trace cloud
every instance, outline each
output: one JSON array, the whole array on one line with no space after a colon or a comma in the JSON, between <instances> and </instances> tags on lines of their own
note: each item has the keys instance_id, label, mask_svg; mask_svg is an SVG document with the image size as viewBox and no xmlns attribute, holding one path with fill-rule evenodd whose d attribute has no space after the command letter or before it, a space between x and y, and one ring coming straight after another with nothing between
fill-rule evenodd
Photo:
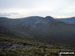
<instances>
[{"instance_id":1,"label":"cloud","mask_svg":"<svg viewBox=\"0 0 75 56\"><path fill-rule=\"evenodd\" d=\"M2 14L4 13L0 13L0 17L5 17L11 15L9 14L4 14L6 13Z\"/></svg>"},{"instance_id":2,"label":"cloud","mask_svg":"<svg viewBox=\"0 0 75 56\"><path fill-rule=\"evenodd\" d=\"M36 15L37 16L48 16L46 15L50 16L48 15L55 17L68 17L72 16L70 17L75 16L75 5L74 7L75 3L75 0L0 0L0 10L1 16L5 16L17 18L20 17L34 16Z\"/></svg>"}]
</instances>

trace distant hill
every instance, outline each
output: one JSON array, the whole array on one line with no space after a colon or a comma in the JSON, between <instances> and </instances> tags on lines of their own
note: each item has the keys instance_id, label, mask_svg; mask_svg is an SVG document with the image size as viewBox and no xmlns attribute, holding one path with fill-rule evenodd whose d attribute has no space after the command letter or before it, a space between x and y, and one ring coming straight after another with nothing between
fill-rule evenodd
<instances>
[{"instance_id":1,"label":"distant hill","mask_svg":"<svg viewBox=\"0 0 75 56\"><path fill-rule=\"evenodd\" d=\"M71 24L68 24L61 21L59 21L50 16L44 17L46 18L42 17L36 16L30 16L32 17L28 17L19 19L12 19L1 17L0 20L0 33L3 34L9 34L17 36L20 38L34 40L42 41L47 42L59 43L73 45L71 46L75 46L74 44L75 42L75 25Z\"/></svg>"},{"instance_id":2,"label":"distant hill","mask_svg":"<svg viewBox=\"0 0 75 56\"><path fill-rule=\"evenodd\" d=\"M60 21L70 24L75 24L75 17L70 17L72 18L63 18L57 19Z\"/></svg>"}]
</instances>

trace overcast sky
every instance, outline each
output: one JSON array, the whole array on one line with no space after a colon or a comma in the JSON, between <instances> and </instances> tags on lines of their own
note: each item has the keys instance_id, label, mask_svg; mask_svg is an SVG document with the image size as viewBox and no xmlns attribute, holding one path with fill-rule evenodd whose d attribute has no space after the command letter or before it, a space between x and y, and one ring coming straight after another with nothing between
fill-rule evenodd
<instances>
[{"instance_id":1,"label":"overcast sky","mask_svg":"<svg viewBox=\"0 0 75 56\"><path fill-rule=\"evenodd\" d=\"M4 17L17 18L22 17L35 16L45 16L43 17L47 16L51 16L56 18L60 18L64 17L62 18L67 17L74 17L75 15L75 0L0 0L0 17Z\"/></svg>"}]
</instances>

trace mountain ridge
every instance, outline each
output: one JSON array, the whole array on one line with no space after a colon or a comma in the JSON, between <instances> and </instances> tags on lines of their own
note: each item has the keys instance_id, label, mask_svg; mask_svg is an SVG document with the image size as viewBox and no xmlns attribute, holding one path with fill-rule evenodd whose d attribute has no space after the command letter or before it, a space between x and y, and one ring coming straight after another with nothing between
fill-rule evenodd
<instances>
[{"instance_id":1,"label":"mountain ridge","mask_svg":"<svg viewBox=\"0 0 75 56\"><path fill-rule=\"evenodd\" d=\"M71 24L68 24L57 20L52 17L46 16L48 17L42 18L44 17L40 17L32 16L34 17L30 17L19 19L8 19L4 21L3 19L2 21L0 17L0 24L1 22L0 27L0 31L1 29L0 33L4 32L4 33L8 34L6 33L13 35L20 37L20 38L29 39L41 41L50 42L55 42L60 43L64 44L62 43L73 45L74 41L75 42L74 38L75 40L75 25Z\"/></svg>"},{"instance_id":2,"label":"mountain ridge","mask_svg":"<svg viewBox=\"0 0 75 56\"><path fill-rule=\"evenodd\" d=\"M70 24L75 24L75 17L72 17L68 18L63 18L58 19L56 20L60 21Z\"/></svg>"}]
</instances>

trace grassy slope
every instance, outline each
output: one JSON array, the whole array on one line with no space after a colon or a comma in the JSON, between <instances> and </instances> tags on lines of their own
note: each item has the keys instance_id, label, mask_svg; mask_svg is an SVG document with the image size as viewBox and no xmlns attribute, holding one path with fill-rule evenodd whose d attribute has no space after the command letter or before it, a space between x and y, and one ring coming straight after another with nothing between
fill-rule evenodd
<instances>
[{"instance_id":1,"label":"grassy slope","mask_svg":"<svg viewBox=\"0 0 75 56\"><path fill-rule=\"evenodd\" d=\"M10 50L1 50L0 52L0 56L22 56L20 55L24 56L23 55L36 56L42 56L46 55L53 56L51 55L56 56L58 56L58 52L61 51L74 51L74 48L73 50L61 48L61 49L56 45L55 47L50 49L45 46L50 45L48 43L44 43L31 40L28 40L18 39L13 36L5 35L0 35L0 42L3 41L9 42L13 44L20 44L24 46L28 45L35 46L40 46L36 48L30 48L32 49L26 48L22 49ZM25 52L25 50L26 50L26 51ZM28 50L28 51L27 52L27 50ZM42 52L42 50L43 50L43 51Z\"/></svg>"}]
</instances>

